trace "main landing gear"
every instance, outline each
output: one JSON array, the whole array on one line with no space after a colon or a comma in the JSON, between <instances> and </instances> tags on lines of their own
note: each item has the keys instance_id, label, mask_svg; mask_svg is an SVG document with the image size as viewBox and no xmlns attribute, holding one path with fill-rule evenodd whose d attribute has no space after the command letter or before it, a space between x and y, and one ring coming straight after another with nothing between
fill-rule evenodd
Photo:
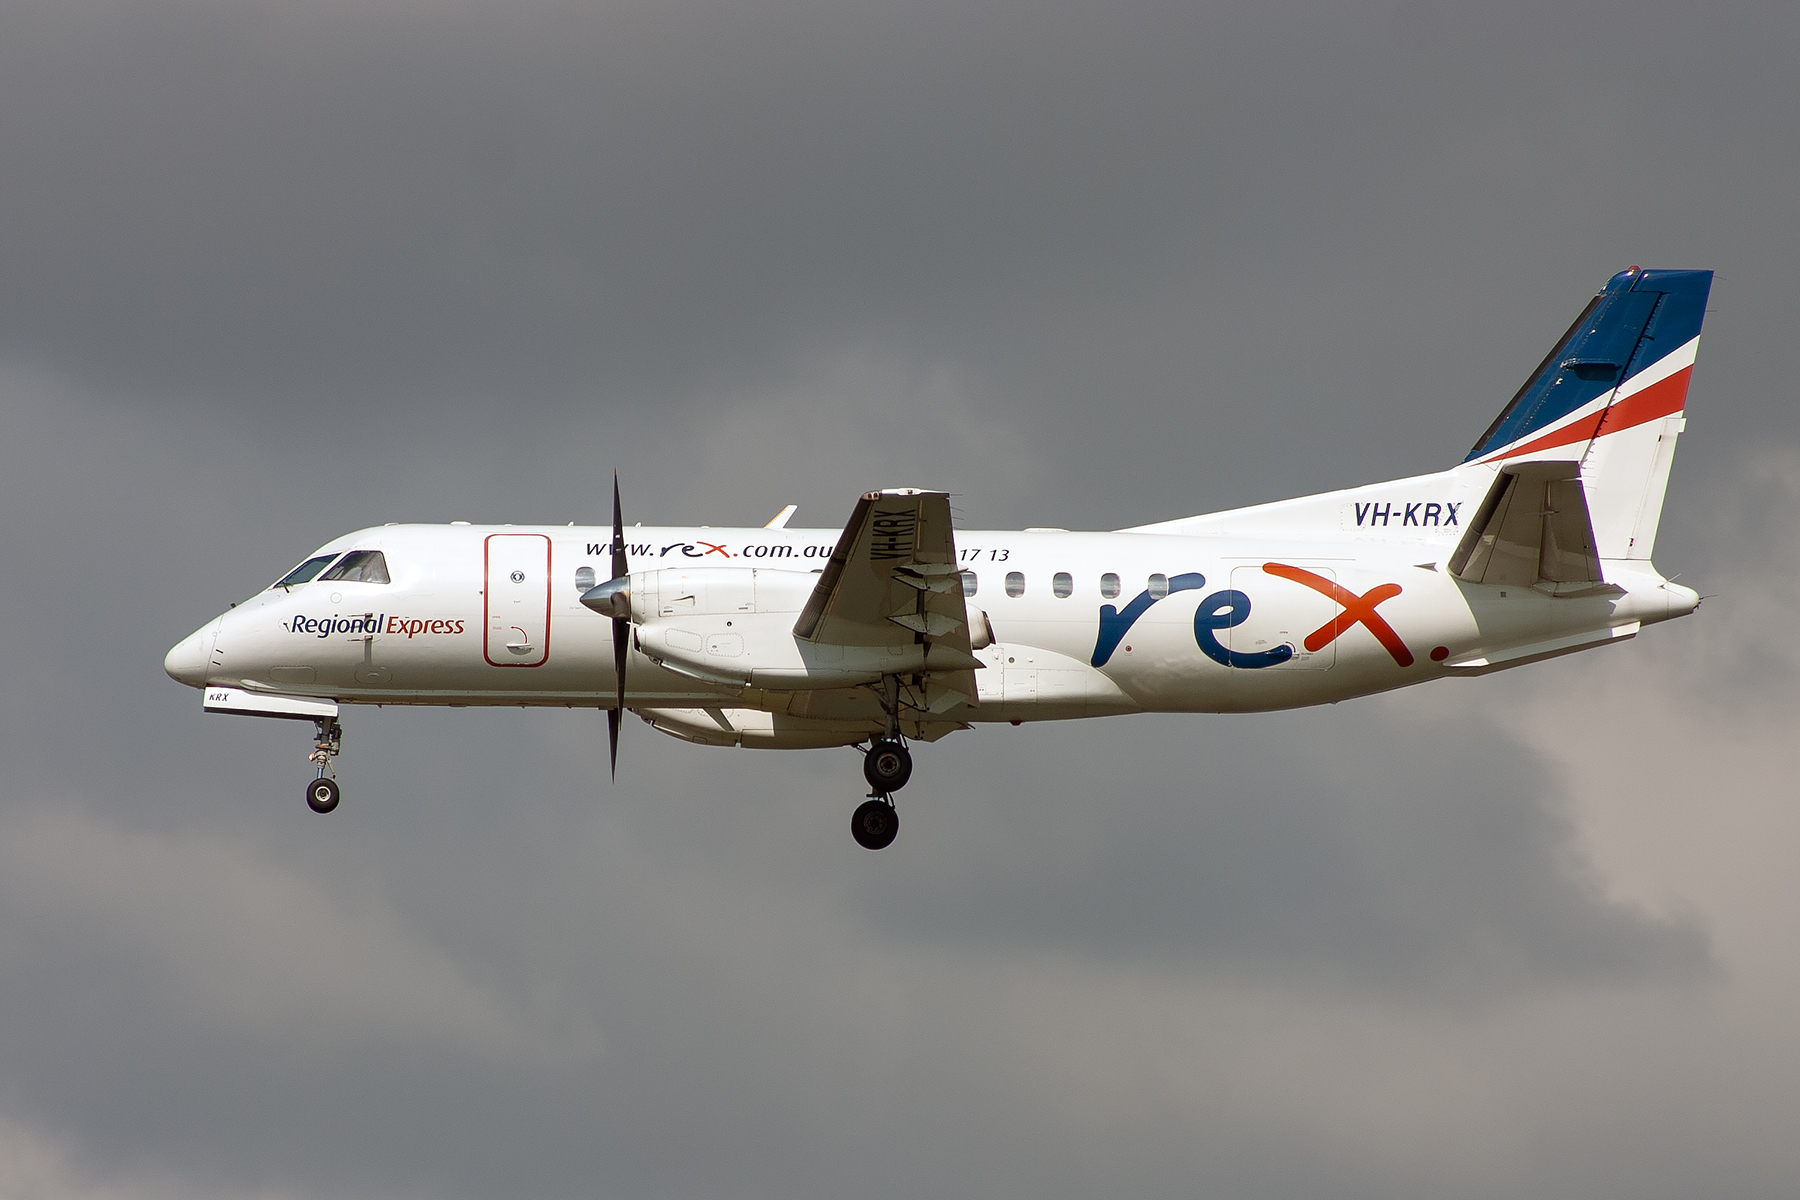
<instances>
[{"instance_id":1,"label":"main landing gear","mask_svg":"<svg viewBox=\"0 0 1800 1200\"><path fill-rule=\"evenodd\" d=\"M315 747L308 759L317 765L318 777L308 786L306 796L309 807L317 813L329 813L339 805L340 790L331 766L332 759L341 752L342 726L335 718L316 718L314 722L316 731Z\"/></svg>"},{"instance_id":2,"label":"main landing gear","mask_svg":"<svg viewBox=\"0 0 1800 1200\"><path fill-rule=\"evenodd\" d=\"M855 810L852 820L852 833L857 843L865 849L880 850L890 845L896 838L898 829L898 816L891 797L884 795L868 799Z\"/></svg>"},{"instance_id":3,"label":"main landing gear","mask_svg":"<svg viewBox=\"0 0 1800 1200\"><path fill-rule=\"evenodd\" d=\"M854 811L851 832L859 845L869 850L881 850L892 844L898 833L898 818L892 795L908 782L912 773L912 759L905 743L898 731L898 678L889 676L883 680L884 733L872 740L864 758L863 767L865 778L872 790L870 797Z\"/></svg>"},{"instance_id":4,"label":"main landing gear","mask_svg":"<svg viewBox=\"0 0 1800 1200\"><path fill-rule=\"evenodd\" d=\"M863 767L866 781L877 794L886 795L898 790L909 781L912 771L911 755L902 740L896 738L883 737L875 740L865 756Z\"/></svg>"}]
</instances>

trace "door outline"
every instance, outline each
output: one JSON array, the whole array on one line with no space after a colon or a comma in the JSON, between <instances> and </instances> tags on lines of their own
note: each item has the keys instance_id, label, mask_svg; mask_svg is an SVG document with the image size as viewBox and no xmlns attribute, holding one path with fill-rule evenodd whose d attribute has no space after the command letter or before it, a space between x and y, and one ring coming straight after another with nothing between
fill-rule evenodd
<instances>
[{"instance_id":1,"label":"door outline","mask_svg":"<svg viewBox=\"0 0 1800 1200\"><path fill-rule=\"evenodd\" d=\"M1335 639L1315 653L1305 650L1303 640L1310 627L1303 629L1283 629L1281 643L1290 646L1294 656L1274 669L1295 671L1332 669L1335 665L1336 647ZM1231 574L1233 588L1253 596L1269 594L1265 584L1272 578L1263 567L1233 566ZM1235 651L1252 652L1268 649L1267 645L1253 645L1248 642L1249 632L1241 625L1226 631L1226 646ZM1309 565L1305 569L1333 582L1337 581L1337 571L1330 565ZM1320 609L1324 620L1329 620L1336 605L1327 598L1319 595L1324 602ZM1305 625L1309 620L1303 612L1293 614L1301 619L1290 623ZM1298 603L1311 604L1310 598L1303 598Z\"/></svg>"},{"instance_id":2,"label":"door outline","mask_svg":"<svg viewBox=\"0 0 1800 1200\"><path fill-rule=\"evenodd\" d=\"M484 659L489 665L504 668L531 668L545 665L549 654L552 600L550 583L551 541L547 535L518 533L490 534L484 541L483 606L482 634ZM541 655L536 661L496 661L488 654L491 632L493 587L492 572L492 542L498 538L535 538L542 541L544 558L543 590L545 603Z\"/></svg>"}]
</instances>

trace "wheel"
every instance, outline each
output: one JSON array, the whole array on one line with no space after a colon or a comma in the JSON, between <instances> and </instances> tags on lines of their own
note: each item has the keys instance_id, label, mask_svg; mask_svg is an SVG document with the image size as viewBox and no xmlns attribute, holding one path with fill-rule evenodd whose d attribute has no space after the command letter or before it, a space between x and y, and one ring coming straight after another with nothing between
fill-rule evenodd
<instances>
[{"instance_id":1,"label":"wheel","mask_svg":"<svg viewBox=\"0 0 1800 1200\"><path fill-rule=\"evenodd\" d=\"M898 827L897 812L890 802L878 798L866 801L855 810L852 821L853 836L859 845L870 850L881 850L890 845L896 838Z\"/></svg>"},{"instance_id":2,"label":"wheel","mask_svg":"<svg viewBox=\"0 0 1800 1200\"><path fill-rule=\"evenodd\" d=\"M912 772L912 762L909 751L901 742L877 738L865 756L864 768L865 778L873 790L884 795L897 791L907 783Z\"/></svg>"},{"instance_id":3,"label":"wheel","mask_svg":"<svg viewBox=\"0 0 1800 1200\"><path fill-rule=\"evenodd\" d=\"M340 790L334 778L322 777L309 784L307 791L307 802L313 811L323 814L331 812L338 806L340 798Z\"/></svg>"}]
</instances>

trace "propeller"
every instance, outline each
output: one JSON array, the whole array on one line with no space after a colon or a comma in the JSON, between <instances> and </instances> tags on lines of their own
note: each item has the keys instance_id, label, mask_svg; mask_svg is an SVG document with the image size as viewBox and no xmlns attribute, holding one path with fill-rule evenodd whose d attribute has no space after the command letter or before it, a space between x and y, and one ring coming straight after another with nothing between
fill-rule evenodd
<instances>
[{"instance_id":1,"label":"propeller","mask_svg":"<svg viewBox=\"0 0 1800 1200\"><path fill-rule=\"evenodd\" d=\"M613 605L613 627L614 661L617 691L615 707L608 714L610 761L612 776L616 779L618 748L626 695L626 673L630 634L629 611L629 586L622 593L614 592L623 602L623 613L617 601ZM615 469L613 496L613 540L611 550L613 584L626 583L630 574L624 540L618 475Z\"/></svg>"},{"instance_id":2,"label":"propeller","mask_svg":"<svg viewBox=\"0 0 1800 1200\"><path fill-rule=\"evenodd\" d=\"M613 497L613 536L611 548L612 579L584 593L581 598L583 605L613 621L614 660L617 689L615 707L608 712L609 743L612 774L616 778L618 748L626 695L626 672L631 634L630 623L630 591L629 568L625 546L618 478L615 470Z\"/></svg>"}]
</instances>

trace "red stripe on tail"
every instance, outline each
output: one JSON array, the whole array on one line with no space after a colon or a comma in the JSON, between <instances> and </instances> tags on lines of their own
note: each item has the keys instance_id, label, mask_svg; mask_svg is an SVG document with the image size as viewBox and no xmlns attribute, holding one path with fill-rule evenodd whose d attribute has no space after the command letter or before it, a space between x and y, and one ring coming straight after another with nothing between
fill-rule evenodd
<instances>
[{"instance_id":1,"label":"red stripe on tail","mask_svg":"<svg viewBox=\"0 0 1800 1200\"><path fill-rule=\"evenodd\" d=\"M1563 427L1534 440L1506 450L1484 461L1498 461L1539 451L1586 441L1603 433L1611 434L1683 411L1693 369L1690 365L1593 415Z\"/></svg>"}]
</instances>

